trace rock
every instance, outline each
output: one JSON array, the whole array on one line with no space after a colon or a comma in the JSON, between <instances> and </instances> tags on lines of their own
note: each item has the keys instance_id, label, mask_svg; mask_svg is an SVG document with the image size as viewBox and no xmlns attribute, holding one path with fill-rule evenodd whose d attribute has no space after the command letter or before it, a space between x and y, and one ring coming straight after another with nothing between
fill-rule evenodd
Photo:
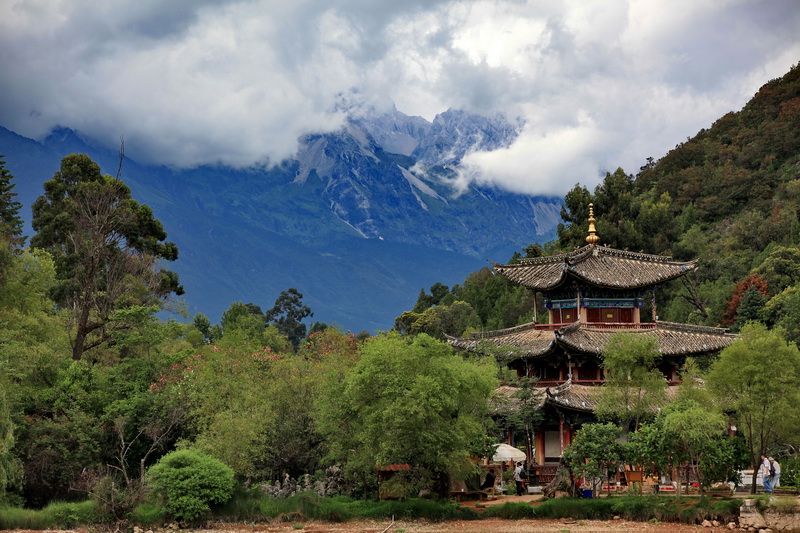
<instances>
[{"instance_id":1,"label":"rock","mask_svg":"<svg viewBox=\"0 0 800 533\"><path fill-rule=\"evenodd\" d=\"M133 533L141 533L142 530L141 529L139 526L134 526L133 531Z\"/></svg>"},{"instance_id":2,"label":"rock","mask_svg":"<svg viewBox=\"0 0 800 533\"><path fill-rule=\"evenodd\" d=\"M715 520L714 520L711 522L713 527L718 527L722 524L719 521Z\"/></svg>"},{"instance_id":3,"label":"rock","mask_svg":"<svg viewBox=\"0 0 800 533\"><path fill-rule=\"evenodd\" d=\"M743 527L747 527L750 532L750 527L754 528L753 530L765 528L767 524L764 518L758 510L756 506L756 499L745 499L740 508L739 524Z\"/></svg>"},{"instance_id":4,"label":"rock","mask_svg":"<svg viewBox=\"0 0 800 533\"><path fill-rule=\"evenodd\" d=\"M702 527L704 527L708 528L712 526L712 523L707 520L703 520L703 521L701 524Z\"/></svg>"},{"instance_id":5,"label":"rock","mask_svg":"<svg viewBox=\"0 0 800 533\"><path fill-rule=\"evenodd\" d=\"M727 524L727 528L730 530L736 529L737 526L735 522L730 522Z\"/></svg>"},{"instance_id":6,"label":"rock","mask_svg":"<svg viewBox=\"0 0 800 533\"><path fill-rule=\"evenodd\" d=\"M614 515L613 518L613 520L619 520L622 518L618 515Z\"/></svg>"}]
</instances>

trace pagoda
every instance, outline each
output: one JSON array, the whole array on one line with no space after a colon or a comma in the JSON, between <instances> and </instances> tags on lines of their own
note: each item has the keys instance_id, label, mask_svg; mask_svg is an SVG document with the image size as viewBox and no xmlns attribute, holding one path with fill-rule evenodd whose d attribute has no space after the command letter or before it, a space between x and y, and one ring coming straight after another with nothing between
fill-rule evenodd
<instances>
[{"instance_id":1,"label":"pagoda","mask_svg":"<svg viewBox=\"0 0 800 533\"><path fill-rule=\"evenodd\" d=\"M515 264L492 264L496 273L543 296L549 319L547 324L530 323L502 330L472 333L469 337L447 339L454 347L476 352L491 352L518 375L536 378L535 386L543 389L541 408L544 412L544 423L536 430L534 460L537 465L557 465L565 447L569 445L575 432L584 423L596 420L593 413L604 379L602 364L603 350L612 335L624 331L656 339L660 356L658 366L668 384L668 393L673 393L679 381L678 372L688 356L711 356L729 345L735 337L726 329L658 321L654 290L660 285L697 269L697 261L675 262L669 257L619 250L599 245L591 203L587 244L571 252L543 257L521 259ZM516 388L503 386L497 391L510 397ZM643 318L643 309L649 299L651 316Z\"/></svg>"}]
</instances>

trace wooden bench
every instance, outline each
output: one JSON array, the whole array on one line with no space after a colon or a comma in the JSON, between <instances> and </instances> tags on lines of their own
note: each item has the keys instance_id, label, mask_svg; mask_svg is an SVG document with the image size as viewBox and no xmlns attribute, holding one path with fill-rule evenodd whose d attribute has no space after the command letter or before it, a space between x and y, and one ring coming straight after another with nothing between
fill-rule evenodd
<instances>
[{"instance_id":1,"label":"wooden bench","mask_svg":"<svg viewBox=\"0 0 800 533\"><path fill-rule=\"evenodd\" d=\"M451 498L455 498L456 502L460 502L465 499L477 499L481 501L485 501L488 500L488 496L487 492L483 491L450 491Z\"/></svg>"}]
</instances>

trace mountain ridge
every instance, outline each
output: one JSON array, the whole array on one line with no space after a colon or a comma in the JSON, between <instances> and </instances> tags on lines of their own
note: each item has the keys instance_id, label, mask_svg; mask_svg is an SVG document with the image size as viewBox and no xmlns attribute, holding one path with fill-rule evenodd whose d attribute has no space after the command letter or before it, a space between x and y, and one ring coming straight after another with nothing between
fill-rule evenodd
<instances>
[{"instance_id":1,"label":"mountain ridge","mask_svg":"<svg viewBox=\"0 0 800 533\"><path fill-rule=\"evenodd\" d=\"M377 118L367 126L368 117L348 121L340 131L303 136L296 158L270 167L238 169L221 166L206 166L183 170L144 165L125 157L121 175L139 201L150 206L180 250L180 258L169 267L177 271L187 291L186 300L190 312L203 312L215 320L234 300L250 301L266 307L286 288L297 287L315 312L315 318L351 329L388 329L421 288L437 281L455 283L483 265L486 258L507 256L529 243L553 238L562 199L520 195L486 187L474 187L456 194L451 184L455 172L438 164L430 166L411 155L386 151L400 146L408 154L413 139L417 150L434 127L424 127L423 118L406 116L396 111L393 116ZM40 142L24 138L4 129L0 130L0 152L6 155L7 168L14 174L29 232L29 205L42 192L41 185L58 169L61 157L73 152L88 153L106 173L116 175L120 154L68 128L57 128ZM513 127L500 128L496 119L476 118L469 136L441 140L417 152L439 162L443 156L512 143ZM464 125L469 115L458 114Z\"/></svg>"}]
</instances>

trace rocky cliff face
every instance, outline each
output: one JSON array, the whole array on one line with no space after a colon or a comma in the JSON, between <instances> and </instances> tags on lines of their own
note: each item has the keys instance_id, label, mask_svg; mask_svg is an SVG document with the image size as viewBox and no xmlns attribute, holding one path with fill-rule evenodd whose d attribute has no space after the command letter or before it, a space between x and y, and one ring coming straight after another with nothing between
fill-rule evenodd
<instances>
[{"instance_id":1,"label":"rocky cliff face","mask_svg":"<svg viewBox=\"0 0 800 533\"><path fill-rule=\"evenodd\" d=\"M323 194L333 216L363 237L419 244L480 257L501 242L534 240L551 234L559 220L561 199L520 195L488 187L471 186L465 191L456 190L452 185L455 174L451 167L467 154L477 150L491 150L507 146L516 138L518 128L500 116L489 118L452 110L438 115L431 124L419 117L410 117L395 110L387 113L351 120L338 132L304 137L298 153L299 171L293 183L303 186L313 177L323 181Z\"/></svg>"}]
</instances>

